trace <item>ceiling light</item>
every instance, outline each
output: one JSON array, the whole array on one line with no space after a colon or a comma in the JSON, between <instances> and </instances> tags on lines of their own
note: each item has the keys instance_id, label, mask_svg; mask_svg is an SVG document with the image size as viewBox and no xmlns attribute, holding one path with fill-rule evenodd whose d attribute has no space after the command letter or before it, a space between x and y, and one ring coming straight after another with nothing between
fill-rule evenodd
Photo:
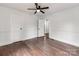
<instances>
[{"instance_id":1,"label":"ceiling light","mask_svg":"<svg viewBox=\"0 0 79 59\"><path fill-rule=\"evenodd\" d=\"M40 10L37 10L37 12L40 12Z\"/></svg>"}]
</instances>

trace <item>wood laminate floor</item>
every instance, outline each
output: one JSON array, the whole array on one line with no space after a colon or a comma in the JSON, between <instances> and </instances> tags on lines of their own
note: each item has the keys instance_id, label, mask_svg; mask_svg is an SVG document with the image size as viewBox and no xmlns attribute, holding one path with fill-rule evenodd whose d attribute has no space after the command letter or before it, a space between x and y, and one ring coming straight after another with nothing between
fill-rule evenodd
<instances>
[{"instance_id":1,"label":"wood laminate floor","mask_svg":"<svg viewBox=\"0 0 79 59\"><path fill-rule=\"evenodd\" d=\"M7 45L0 47L0 56L71 56L71 55L75 56L79 56L79 47L72 46L68 44L63 43L52 39L46 39L46 40L42 38L37 38L39 39L33 39L22 41L17 42Z\"/></svg>"}]
</instances>

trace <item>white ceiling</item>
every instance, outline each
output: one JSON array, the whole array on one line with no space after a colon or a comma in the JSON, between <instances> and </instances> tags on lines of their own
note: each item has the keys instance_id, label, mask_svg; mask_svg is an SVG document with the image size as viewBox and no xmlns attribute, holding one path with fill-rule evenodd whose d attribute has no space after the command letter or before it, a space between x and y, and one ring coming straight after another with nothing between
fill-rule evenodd
<instances>
[{"instance_id":1,"label":"white ceiling","mask_svg":"<svg viewBox=\"0 0 79 59\"><path fill-rule=\"evenodd\" d=\"M40 3L38 4L42 6L40 7L44 7L49 6L49 9L47 10L43 10L46 11L46 13L50 13L57 12L67 9L72 8L78 6L79 6L79 3ZM16 9L21 11L30 12L28 13L32 12L33 13L35 11L27 10L27 8L35 8L35 7L34 3L0 3L0 6L3 6L8 7L14 9Z\"/></svg>"}]
</instances>

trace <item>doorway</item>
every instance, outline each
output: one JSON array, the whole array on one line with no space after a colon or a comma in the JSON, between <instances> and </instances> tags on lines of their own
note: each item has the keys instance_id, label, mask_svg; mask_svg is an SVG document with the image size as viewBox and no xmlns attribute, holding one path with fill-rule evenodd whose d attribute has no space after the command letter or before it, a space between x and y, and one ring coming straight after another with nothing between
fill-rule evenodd
<instances>
[{"instance_id":1,"label":"doorway","mask_svg":"<svg viewBox=\"0 0 79 59\"><path fill-rule=\"evenodd\" d=\"M38 20L37 21L37 37L39 37L43 36L48 39L49 37L49 23L48 19L40 19Z\"/></svg>"}]
</instances>

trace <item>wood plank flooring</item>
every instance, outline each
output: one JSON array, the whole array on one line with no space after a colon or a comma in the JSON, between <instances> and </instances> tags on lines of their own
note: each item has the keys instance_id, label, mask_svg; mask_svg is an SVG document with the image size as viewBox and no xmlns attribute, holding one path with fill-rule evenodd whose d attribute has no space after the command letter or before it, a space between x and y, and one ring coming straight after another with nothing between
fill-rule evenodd
<instances>
[{"instance_id":1,"label":"wood plank flooring","mask_svg":"<svg viewBox=\"0 0 79 59\"><path fill-rule=\"evenodd\" d=\"M0 48L0 56L79 56L79 47L77 47L67 44L61 42L51 39L45 39L42 37L40 38L36 39L38 38L36 38L23 41L16 42L8 45L2 46Z\"/></svg>"}]
</instances>

